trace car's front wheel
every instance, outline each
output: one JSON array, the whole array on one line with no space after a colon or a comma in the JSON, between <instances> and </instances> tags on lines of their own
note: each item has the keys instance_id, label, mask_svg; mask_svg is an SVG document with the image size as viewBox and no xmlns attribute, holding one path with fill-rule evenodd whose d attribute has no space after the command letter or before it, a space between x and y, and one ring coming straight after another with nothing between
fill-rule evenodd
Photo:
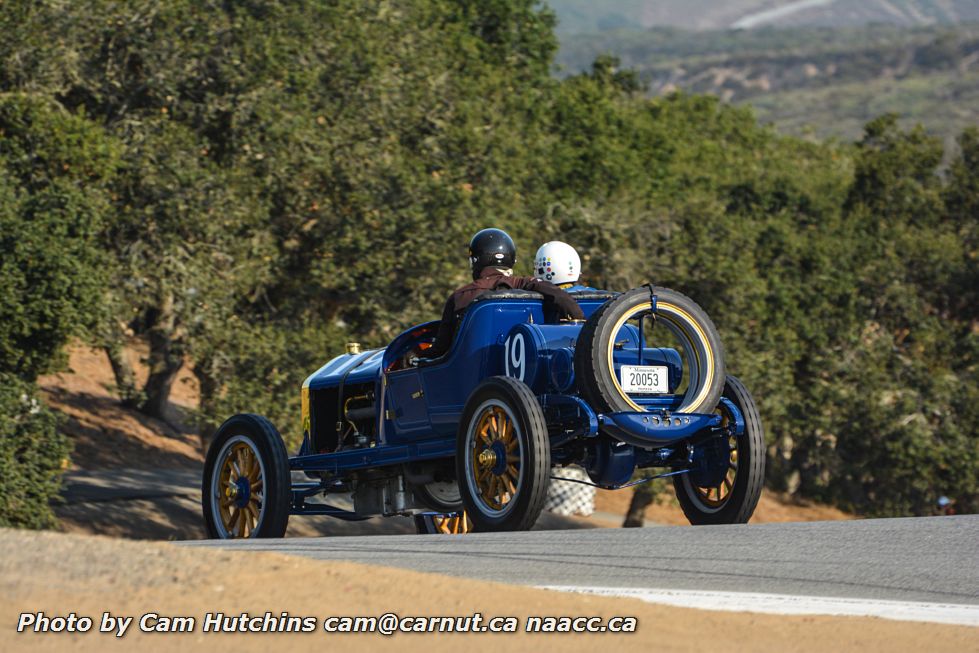
<instances>
[{"instance_id":1,"label":"car's front wheel","mask_svg":"<svg viewBox=\"0 0 979 653\"><path fill-rule=\"evenodd\" d=\"M535 523L543 507L549 482L550 450L545 418L535 396L527 385L511 377L491 377L478 385L467 402L459 427L456 462L461 499L475 531L527 530Z\"/></svg>"},{"instance_id":2,"label":"car's front wheel","mask_svg":"<svg viewBox=\"0 0 979 653\"><path fill-rule=\"evenodd\" d=\"M220 426L206 456L202 486L202 505L207 533L210 538L224 539L247 538L275 538L284 536L288 524L291 484L287 453L281 437L274 427L266 418L251 414L239 414L230 418Z\"/></svg>"}]
</instances>

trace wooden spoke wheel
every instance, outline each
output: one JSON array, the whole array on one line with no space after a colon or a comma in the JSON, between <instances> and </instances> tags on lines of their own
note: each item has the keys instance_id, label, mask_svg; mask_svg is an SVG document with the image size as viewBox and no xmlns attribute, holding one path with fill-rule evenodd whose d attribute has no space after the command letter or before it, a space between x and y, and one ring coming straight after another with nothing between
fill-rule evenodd
<instances>
[{"instance_id":1,"label":"wooden spoke wheel","mask_svg":"<svg viewBox=\"0 0 979 653\"><path fill-rule=\"evenodd\" d=\"M732 435L727 438L727 446L729 450L728 467L721 482L717 486L709 487L691 486L701 503L705 506L712 509L718 509L722 507L730 496L737 478L738 462L738 438ZM731 422L731 416L729 410L721 403L714 412L722 416L722 426L728 427Z\"/></svg>"},{"instance_id":2,"label":"wooden spoke wheel","mask_svg":"<svg viewBox=\"0 0 979 653\"><path fill-rule=\"evenodd\" d=\"M263 466L252 443L240 436L228 442L220 457L220 473L215 477L216 485L214 496L219 506L220 528L230 537L243 538L255 532L264 508L264 473Z\"/></svg>"},{"instance_id":3,"label":"wooden spoke wheel","mask_svg":"<svg viewBox=\"0 0 979 653\"><path fill-rule=\"evenodd\" d=\"M764 481L765 454L763 429L756 405L744 385L737 378L728 375L722 396L731 401L740 413L744 427L726 438L724 445L727 450L727 470L715 477L717 482L708 486L697 485L687 473L674 478L674 486L680 505L691 524L719 524L746 523L750 518L758 502ZM735 423L735 414L721 401L715 411L722 416L722 423L725 427Z\"/></svg>"},{"instance_id":4,"label":"wooden spoke wheel","mask_svg":"<svg viewBox=\"0 0 979 653\"><path fill-rule=\"evenodd\" d=\"M287 454L280 436L267 419L254 415L236 415L224 423L218 430L207 455L202 486L202 504L208 535L213 538L228 539L283 536L288 522L290 485Z\"/></svg>"},{"instance_id":5,"label":"wooden spoke wheel","mask_svg":"<svg viewBox=\"0 0 979 653\"><path fill-rule=\"evenodd\" d=\"M461 420L457 449L457 470L462 501L475 530L527 530L535 523L543 506L549 481L550 451L543 414L535 396L524 383L509 377L492 377L479 385L468 401Z\"/></svg>"},{"instance_id":6,"label":"wooden spoke wheel","mask_svg":"<svg viewBox=\"0 0 979 653\"><path fill-rule=\"evenodd\" d=\"M519 482L519 469L521 465L521 453L515 431L514 420L502 405L490 403L482 410L476 427L477 435L472 441L471 455L476 485L480 496L485 504L495 510L502 510L516 495Z\"/></svg>"},{"instance_id":7,"label":"wooden spoke wheel","mask_svg":"<svg viewBox=\"0 0 979 653\"><path fill-rule=\"evenodd\" d=\"M436 533L445 534L464 534L472 531L472 524L468 518L467 514L464 512L444 515L438 515L432 518Z\"/></svg>"}]
</instances>

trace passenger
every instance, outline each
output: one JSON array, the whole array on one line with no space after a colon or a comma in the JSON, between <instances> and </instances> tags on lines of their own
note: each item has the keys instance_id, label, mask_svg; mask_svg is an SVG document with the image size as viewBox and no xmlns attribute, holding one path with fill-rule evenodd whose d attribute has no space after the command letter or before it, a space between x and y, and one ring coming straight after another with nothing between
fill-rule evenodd
<instances>
[{"instance_id":1,"label":"passenger","mask_svg":"<svg viewBox=\"0 0 979 653\"><path fill-rule=\"evenodd\" d=\"M594 512L595 506L596 487L589 485L590 479L586 471L578 465L565 467L553 466L551 473L552 479L548 487L544 509L555 514L566 516L589 516ZM534 265L536 277L553 283L567 292L595 290L578 283L581 271L580 257L573 247L561 241L552 241L544 244L537 250Z\"/></svg>"},{"instance_id":2,"label":"passenger","mask_svg":"<svg viewBox=\"0 0 979 653\"><path fill-rule=\"evenodd\" d=\"M475 298L486 292L503 289L517 289L537 292L544 296L545 307L560 316L583 320L583 313L575 300L563 290L547 281L531 277L514 277L512 267L516 264L516 248L514 242L504 231L492 228L482 230L473 236L469 246L469 257L474 281L456 290L447 300L434 344L425 353L429 360L443 355L449 351L460 317Z\"/></svg>"},{"instance_id":3,"label":"passenger","mask_svg":"<svg viewBox=\"0 0 979 653\"><path fill-rule=\"evenodd\" d=\"M561 241L551 241L542 245L537 251L534 264L536 278L548 281L568 292L583 291L591 291L596 289L578 284L581 271L581 264L579 255L573 247Z\"/></svg>"}]
</instances>

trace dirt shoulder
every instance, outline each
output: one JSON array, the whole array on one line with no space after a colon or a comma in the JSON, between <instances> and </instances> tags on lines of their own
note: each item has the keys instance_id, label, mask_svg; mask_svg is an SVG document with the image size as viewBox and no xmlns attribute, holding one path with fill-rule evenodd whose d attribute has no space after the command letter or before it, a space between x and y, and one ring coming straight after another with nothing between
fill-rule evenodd
<instances>
[{"instance_id":1,"label":"dirt shoulder","mask_svg":"<svg viewBox=\"0 0 979 653\"><path fill-rule=\"evenodd\" d=\"M730 650L812 651L845 650L901 652L979 650L979 629L861 618L793 617L700 611L647 604L637 600L574 595L347 563L325 562L277 555L184 548L166 544L123 541L87 536L0 530L0 649L7 651L79 650L101 652L110 649L264 651L287 645L290 650L396 650L402 653L450 649L499 650L501 646L594 652L600 646L626 651L677 651ZM373 634L327 634L320 628L309 634L217 634L200 632L204 613L221 611L227 615L272 613L323 618L336 615L467 616L479 611L485 616L533 616L636 616L639 630L632 634L398 634L388 638ZM123 639L92 632L85 634L19 633L15 631L19 613L43 610L48 617L74 613L99 619L103 612L136 617L149 613L197 618L196 632L181 634L141 633L135 623Z\"/></svg>"},{"instance_id":2,"label":"dirt shoulder","mask_svg":"<svg viewBox=\"0 0 979 653\"><path fill-rule=\"evenodd\" d=\"M854 516L833 507L794 499L788 496L764 490L750 522L754 524L780 522L800 522L841 520L854 519ZM645 522L665 525L684 526L689 524L672 492L668 491L656 497L655 501L645 510ZM621 526L622 518L627 513L633 492L629 490L599 490L596 494L595 508L599 515L612 515L619 517L613 525Z\"/></svg>"}]
</instances>

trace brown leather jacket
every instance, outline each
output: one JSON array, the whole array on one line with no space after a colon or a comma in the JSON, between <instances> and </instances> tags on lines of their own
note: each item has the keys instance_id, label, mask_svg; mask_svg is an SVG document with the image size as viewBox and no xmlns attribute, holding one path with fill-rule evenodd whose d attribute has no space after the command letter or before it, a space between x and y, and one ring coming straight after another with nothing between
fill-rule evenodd
<instances>
[{"instance_id":1,"label":"brown leather jacket","mask_svg":"<svg viewBox=\"0 0 979 653\"><path fill-rule=\"evenodd\" d=\"M498 268L485 268L477 280L458 289L448 298L444 307L441 321L434 344L425 354L427 358L435 358L445 354L449 351L460 317L475 298L486 292L502 289L516 289L534 291L543 295L545 304L551 304L558 314L576 319L583 319L583 313L576 301L566 292L549 282L536 279L532 277L518 277L505 275Z\"/></svg>"}]
</instances>

